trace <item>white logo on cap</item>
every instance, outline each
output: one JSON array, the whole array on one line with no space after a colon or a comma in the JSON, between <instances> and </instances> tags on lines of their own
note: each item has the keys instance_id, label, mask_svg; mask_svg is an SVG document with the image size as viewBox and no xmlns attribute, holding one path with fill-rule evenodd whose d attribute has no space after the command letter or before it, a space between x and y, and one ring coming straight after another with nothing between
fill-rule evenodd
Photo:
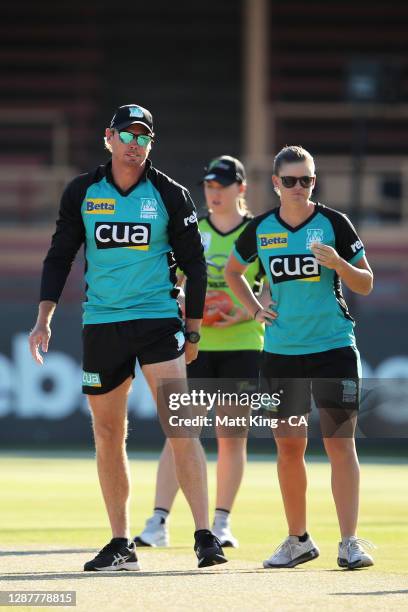
<instances>
[{"instance_id":1,"label":"white logo on cap","mask_svg":"<svg viewBox=\"0 0 408 612\"><path fill-rule=\"evenodd\" d=\"M141 108L137 106L133 107L129 107L129 116L139 118L144 117L144 114Z\"/></svg>"}]
</instances>

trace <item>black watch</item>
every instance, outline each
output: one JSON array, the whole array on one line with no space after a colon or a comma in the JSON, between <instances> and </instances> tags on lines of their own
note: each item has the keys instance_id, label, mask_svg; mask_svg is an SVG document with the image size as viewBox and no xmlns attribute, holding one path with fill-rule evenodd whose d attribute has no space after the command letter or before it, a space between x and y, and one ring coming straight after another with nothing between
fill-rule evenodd
<instances>
[{"instance_id":1,"label":"black watch","mask_svg":"<svg viewBox=\"0 0 408 612\"><path fill-rule=\"evenodd\" d=\"M188 332L187 330L184 335L187 341L193 344L195 344L199 342L201 337L199 333L194 331Z\"/></svg>"}]
</instances>

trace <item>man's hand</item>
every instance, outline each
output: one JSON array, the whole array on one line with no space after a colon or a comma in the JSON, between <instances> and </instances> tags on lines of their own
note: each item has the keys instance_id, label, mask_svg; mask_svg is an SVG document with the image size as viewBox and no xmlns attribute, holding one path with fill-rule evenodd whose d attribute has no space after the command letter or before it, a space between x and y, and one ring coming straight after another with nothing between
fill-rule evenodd
<instances>
[{"instance_id":1,"label":"man's hand","mask_svg":"<svg viewBox=\"0 0 408 612\"><path fill-rule=\"evenodd\" d=\"M48 346L51 335L51 331L50 324L57 304L50 300L42 300L39 305L39 309L36 323L29 336L29 341L30 351L35 361L40 364L43 364L43 358L39 351L41 345L41 349L44 353L48 351Z\"/></svg>"},{"instance_id":2,"label":"man's hand","mask_svg":"<svg viewBox=\"0 0 408 612\"><path fill-rule=\"evenodd\" d=\"M199 343L190 343L190 342L186 340L185 345L185 358L186 364L189 364L197 358L199 350Z\"/></svg>"},{"instance_id":3,"label":"man's hand","mask_svg":"<svg viewBox=\"0 0 408 612\"><path fill-rule=\"evenodd\" d=\"M42 352L46 353L48 350L48 346L51 335L51 327L47 324L37 322L34 328L30 333L29 337L29 341L30 351L33 357L36 362L42 365L43 363L43 358L39 351L40 345Z\"/></svg>"},{"instance_id":4,"label":"man's hand","mask_svg":"<svg viewBox=\"0 0 408 612\"><path fill-rule=\"evenodd\" d=\"M318 263L323 266L327 268L336 270L339 265L341 259L336 250L330 246L320 243L315 242L310 246L311 250L315 256Z\"/></svg>"}]
</instances>

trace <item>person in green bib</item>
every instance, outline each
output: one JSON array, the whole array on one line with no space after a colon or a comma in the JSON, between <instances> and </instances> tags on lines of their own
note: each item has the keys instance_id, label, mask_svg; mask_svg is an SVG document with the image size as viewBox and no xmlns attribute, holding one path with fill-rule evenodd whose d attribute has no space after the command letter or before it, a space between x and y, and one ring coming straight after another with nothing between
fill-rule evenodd
<instances>
[{"instance_id":1,"label":"person in green bib","mask_svg":"<svg viewBox=\"0 0 408 612\"><path fill-rule=\"evenodd\" d=\"M259 373L260 357L263 347L264 325L254 320L230 290L224 278L224 267L237 239L253 218L245 204L246 178L244 166L238 159L224 155L211 161L205 171L203 181L207 212L199 221L199 229L202 237L208 272L207 294L200 340L200 349L197 359L187 366L189 379L257 379ZM224 546L238 547L238 540L231 532L230 513L242 480L246 459L246 435L233 435L222 437L220 428L217 432L218 453L216 505L212 531ZM179 487L177 480L171 446L167 440L161 455L157 475L154 514L147 520L144 530L133 539L138 545L153 546L169 546L169 514ZM263 270L255 260L246 270L246 277L251 287L260 289Z\"/></svg>"}]
</instances>

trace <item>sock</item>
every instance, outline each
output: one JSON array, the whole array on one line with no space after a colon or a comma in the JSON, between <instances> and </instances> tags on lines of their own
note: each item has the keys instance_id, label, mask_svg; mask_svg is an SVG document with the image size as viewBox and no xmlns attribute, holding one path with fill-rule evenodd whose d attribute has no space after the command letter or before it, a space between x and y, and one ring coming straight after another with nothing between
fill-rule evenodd
<instances>
[{"instance_id":1,"label":"sock","mask_svg":"<svg viewBox=\"0 0 408 612\"><path fill-rule=\"evenodd\" d=\"M302 536L298 536L299 541L303 543L306 542L309 536L308 532L305 532Z\"/></svg>"},{"instance_id":2,"label":"sock","mask_svg":"<svg viewBox=\"0 0 408 612\"><path fill-rule=\"evenodd\" d=\"M128 546L129 545L129 541L128 538L116 537L114 538L112 538L111 543L117 544L120 545L124 545Z\"/></svg>"},{"instance_id":3,"label":"sock","mask_svg":"<svg viewBox=\"0 0 408 612\"><path fill-rule=\"evenodd\" d=\"M221 508L217 508L215 509L214 518L214 522L218 521L216 522L228 523L229 519L230 511Z\"/></svg>"},{"instance_id":4,"label":"sock","mask_svg":"<svg viewBox=\"0 0 408 612\"><path fill-rule=\"evenodd\" d=\"M163 508L159 507L155 507L154 510L154 515L157 516L158 516L166 521L166 520L169 515L169 511Z\"/></svg>"}]
</instances>

